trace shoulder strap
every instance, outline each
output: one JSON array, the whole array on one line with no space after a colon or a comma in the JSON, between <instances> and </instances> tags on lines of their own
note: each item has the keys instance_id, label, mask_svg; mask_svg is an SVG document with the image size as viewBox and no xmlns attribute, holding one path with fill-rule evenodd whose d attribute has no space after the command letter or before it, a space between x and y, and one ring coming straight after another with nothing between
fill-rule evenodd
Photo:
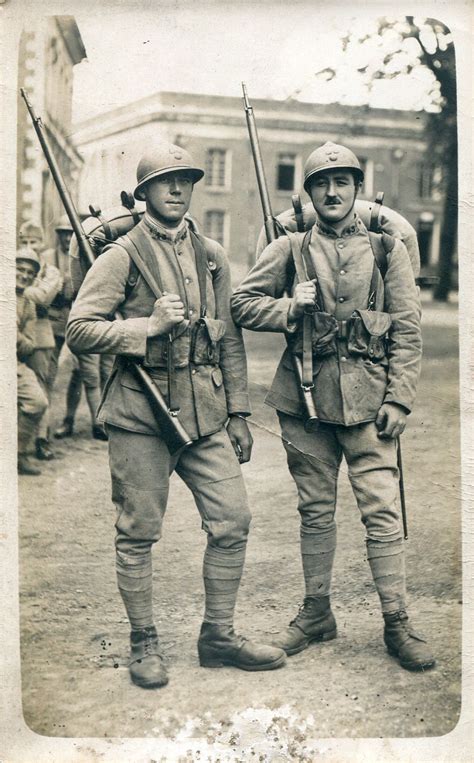
<instances>
[{"instance_id":1,"label":"shoulder strap","mask_svg":"<svg viewBox=\"0 0 474 763\"><path fill-rule=\"evenodd\" d=\"M206 277L208 266L208 259L207 252L203 238L191 228L189 230L192 244L195 254L200 296L200 317L205 318L207 311L207 300Z\"/></svg>"},{"instance_id":2,"label":"shoulder strap","mask_svg":"<svg viewBox=\"0 0 474 763\"><path fill-rule=\"evenodd\" d=\"M162 296L162 286L159 280L159 274L152 274L141 254L136 243L131 236L127 234L122 237L120 245L125 248L136 269L141 275L153 293L157 300ZM143 252L145 246L145 252L148 243L143 235L140 239L140 248ZM130 279L130 271L129 273L129 281Z\"/></svg>"},{"instance_id":3,"label":"shoulder strap","mask_svg":"<svg viewBox=\"0 0 474 763\"><path fill-rule=\"evenodd\" d=\"M368 234L374 258L374 266L369 291L368 310L375 309L377 288L379 273L383 282L388 268L388 261L387 256L392 250L395 245L395 238L385 233L378 233L369 230Z\"/></svg>"}]
</instances>

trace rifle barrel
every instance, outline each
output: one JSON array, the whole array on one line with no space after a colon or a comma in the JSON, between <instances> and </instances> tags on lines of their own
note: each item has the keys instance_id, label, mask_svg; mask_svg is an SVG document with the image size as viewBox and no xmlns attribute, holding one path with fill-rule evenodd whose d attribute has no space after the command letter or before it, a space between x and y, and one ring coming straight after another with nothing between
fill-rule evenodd
<instances>
[{"instance_id":1,"label":"rifle barrel","mask_svg":"<svg viewBox=\"0 0 474 763\"><path fill-rule=\"evenodd\" d=\"M88 239L83 230L80 220L69 192L63 179L62 174L53 152L44 126L41 118L36 115L33 107L24 88L21 88L20 93L24 100L32 121L36 133L62 202L64 206L79 245L90 265L94 262L94 255Z\"/></svg>"},{"instance_id":2,"label":"rifle barrel","mask_svg":"<svg viewBox=\"0 0 474 763\"><path fill-rule=\"evenodd\" d=\"M249 102L246 85L242 82L243 97L250 142L254 162L259 193L263 212L265 229L267 237L267 242L270 243L277 238L268 189L262 158L258 135L253 109Z\"/></svg>"}]
</instances>

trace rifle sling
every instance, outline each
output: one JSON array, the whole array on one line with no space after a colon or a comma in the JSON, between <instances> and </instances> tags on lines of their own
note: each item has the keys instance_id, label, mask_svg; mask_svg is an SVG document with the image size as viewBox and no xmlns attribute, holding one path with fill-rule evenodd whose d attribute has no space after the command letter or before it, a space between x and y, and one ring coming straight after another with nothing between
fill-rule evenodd
<instances>
[{"instance_id":1,"label":"rifle sling","mask_svg":"<svg viewBox=\"0 0 474 763\"><path fill-rule=\"evenodd\" d=\"M302 369L302 379L301 386L305 389L310 389L314 387L313 376L312 337L312 318L313 310L303 312L303 346ZM292 233L288 233L297 279L301 283L310 280L307 271L298 239ZM303 245L308 237L307 232ZM312 232L309 231L309 237Z\"/></svg>"}]
</instances>

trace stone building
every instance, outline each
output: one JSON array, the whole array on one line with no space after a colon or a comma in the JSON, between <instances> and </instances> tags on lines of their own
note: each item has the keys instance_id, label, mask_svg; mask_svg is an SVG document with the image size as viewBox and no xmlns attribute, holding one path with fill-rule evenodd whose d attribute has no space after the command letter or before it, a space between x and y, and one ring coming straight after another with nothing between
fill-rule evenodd
<instances>
[{"instance_id":1,"label":"stone building","mask_svg":"<svg viewBox=\"0 0 474 763\"><path fill-rule=\"evenodd\" d=\"M71 124L73 67L87 56L78 27L72 16L51 16L37 18L34 25L24 27L19 44L18 90L24 87L37 114L42 118L55 157L71 193L74 198L82 160L71 139ZM54 241L54 225L64 210L45 160L23 99L18 94L17 155L17 229L24 220L31 219L43 224L47 244L52 245Z\"/></svg>"},{"instance_id":2,"label":"stone building","mask_svg":"<svg viewBox=\"0 0 474 763\"><path fill-rule=\"evenodd\" d=\"M137 161L150 141L162 138L187 148L206 172L193 197L192 213L202 232L222 242L235 265L246 266L253 261L256 238L262 224L262 215L249 143L243 104L241 98L167 92L160 92L75 126L74 140L84 161L79 192L81 208L86 209L90 203L104 208L118 204L121 190L133 190ZM438 258L441 199L438 189L439 172L426 160L423 113L404 111L257 99L252 102L254 110L273 211L275 215L291 206L291 195L300 192L304 200L309 200L302 189L303 169L306 158L315 147L329 139L349 145L363 161L366 177L362 194L364 198L373 199L377 191L385 191L385 203L403 213L419 231L424 272L431 272Z\"/></svg>"}]
</instances>

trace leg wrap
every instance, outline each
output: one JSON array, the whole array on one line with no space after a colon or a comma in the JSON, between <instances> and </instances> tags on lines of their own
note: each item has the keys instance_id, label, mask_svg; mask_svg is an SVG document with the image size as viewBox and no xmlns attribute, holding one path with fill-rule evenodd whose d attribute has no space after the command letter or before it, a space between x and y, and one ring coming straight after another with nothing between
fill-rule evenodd
<instances>
[{"instance_id":1,"label":"leg wrap","mask_svg":"<svg viewBox=\"0 0 474 763\"><path fill-rule=\"evenodd\" d=\"M152 567L151 544L147 543L128 550L116 549L116 568L118 587L124 603L130 622L132 630L140 630L153 625L152 592Z\"/></svg>"},{"instance_id":2,"label":"leg wrap","mask_svg":"<svg viewBox=\"0 0 474 763\"><path fill-rule=\"evenodd\" d=\"M367 555L376 589L380 598L383 613L390 613L405 609L406 605L405 560L404 548L402 539L390 542L384 542L378 543L367 539Z\"/></svg>"},{"instance_id":3,"label":"leg wrap","mask_svg":"<svg viewBox=\"0 0 474 763\"><path fill-rule=\"evenodd\" d=\"M300 536L301 552L306 596L326 596L330 594L332 571L335 553L337 532L334 522L327 530L320 532L308 532L302 526Z\"/></svg>"},{"instance_id":4,"label":"leg wrap","mask_svg":"<svg viewBox=\"0 0 474 763\"><path fill-rule=\"evenodd\" d=\"M203 572L205 591L205 606L204 621L217 624L232 624L235 606L245 558L245 545L233 549L219 548L208 544L204 555Z\"/></svg>"}]
</instances>

